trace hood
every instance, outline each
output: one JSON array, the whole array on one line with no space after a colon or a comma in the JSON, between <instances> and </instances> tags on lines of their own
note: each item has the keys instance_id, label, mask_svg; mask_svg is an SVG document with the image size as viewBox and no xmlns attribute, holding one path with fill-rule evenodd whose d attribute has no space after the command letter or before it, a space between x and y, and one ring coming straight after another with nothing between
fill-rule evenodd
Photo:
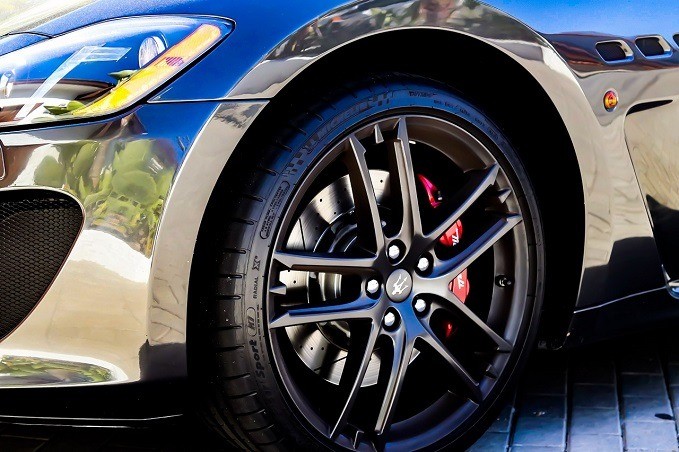
<instances>
[{"instance_id":1,"label":"hood","mask_svg":"<svg viewBox=\"0 0 679 452\"><path fill-rule=\"evenodd\" d=\"M32 31L41 25L49 22L54 19L62 16L93 2L95 0L3 0L0 3L0 36Z\"/></svg>"},{"instance_id":2,"label":"hood","mask_svg":"<svg viewBox=\"0 0 679 452\"><path fill-rule=\"evenodd\" d=\"M228 17L227 12L234 3L242 2L242 0L56 0L0 0L0 37L12 34L23 33L39 34L48 37L58 35L94 23L116 18L140 15L175 14L191 14Z\"/></svg>"}]
</instances>

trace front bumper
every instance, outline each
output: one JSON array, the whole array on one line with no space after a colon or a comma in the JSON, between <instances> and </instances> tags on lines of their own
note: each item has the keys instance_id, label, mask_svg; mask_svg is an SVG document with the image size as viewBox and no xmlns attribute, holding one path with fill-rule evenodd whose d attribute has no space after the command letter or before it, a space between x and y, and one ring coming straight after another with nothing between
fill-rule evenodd
<instances>
[{"instance_id":1,"label":"front bumper","mask_svg":"<svg viewBox=\"0 0 679 452\"><path fill-rule=\"evenodd\" d=\"M0 387L53 386L132 382L174 378L186 376L186 309L192 249L207 200L224 164L249 125L263 107L263 103L244 103L195 102L144 105L111 120L26 131L0 133L6 177L0 176L0 201L9 191L28 194L37 189L48 189L68 194L82 206L84 217L83 227L58 274L33 310L0 344ZM31 278L28 272L17 276Z\"/></svg>"}]
</instances>

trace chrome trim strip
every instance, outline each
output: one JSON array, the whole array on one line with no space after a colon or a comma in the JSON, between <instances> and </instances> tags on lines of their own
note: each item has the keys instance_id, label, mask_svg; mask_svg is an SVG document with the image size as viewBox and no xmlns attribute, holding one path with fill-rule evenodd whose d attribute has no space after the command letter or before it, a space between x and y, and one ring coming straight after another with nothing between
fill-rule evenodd
<instances>
[{"instance_id":1,"label":"chrome trim strip","mask_svg":"<svg viewBox=\"0 0 679 452\"><path fill-rule=\"evenodd\" d=\"M124 423L142 423L181 418L186 416L182 413L168 415L140 418L76 418L54 417L26 416L0 415L0 420L11 420L13 424L26 425L67 426L82 428L135 428L128 425L121 425ZM73 422L95 422L100 420L101 424L85 425L78 424L74 425ZM60 421L64 424L59 424L51 422L28 422L20 423L19 420L30 421ZM115 425L116 421L122 424L120 425Z\"/></svg>"},{"instance_id":2,"label":"chrome trim strip","mask_svg":"<svg viewBox=\"0 0 679 452\"><path fill-rule=\"evenodd\" d=\"M617 299L613 300L597 305L575 310L574 314L582 313L583 312L590 311L605 307L624 300L656 292L666 290L665 286L645 291L628 295Z\"/></svg>"}]
</instances>

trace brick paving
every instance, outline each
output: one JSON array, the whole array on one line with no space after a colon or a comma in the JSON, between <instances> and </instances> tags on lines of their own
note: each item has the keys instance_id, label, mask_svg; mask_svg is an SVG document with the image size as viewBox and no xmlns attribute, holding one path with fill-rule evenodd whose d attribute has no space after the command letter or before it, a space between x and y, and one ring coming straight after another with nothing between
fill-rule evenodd
<instances>
[{"instance_id":1,"label":"brick paving","mask_svg":"<svg viewBox=\"0 0 679 452\"><path fill-rule=\"evenodd\" d=\"M473 446L471 450L522 452L593 451L597 452L620 451L679 451L675 416L679 416L679 333L668 330L660 332L641 334L568 352L536 352L518 389L486 434ZM118 451L122 452L220 450L213 438L190 417L168 425L134 429L44 427L13 425L0 425L0 451Z\"/></svg>"},{"instance_id":2,"label":"brick paving","mask_svg":"<svg viewBox=\"0 0 679 452\"><path fill-rule=\"evenodd\" d=\"M581 451L611 452L624 451L679 451L676 416L679 416L679 335L668 330L657 333L647 333L563 353L555 352L535 352L527 372L512 401L489 430L474 446L471 450L520 452L537 451L553 452L560 451L576 452Z\"/></svg>"}]
</instances>

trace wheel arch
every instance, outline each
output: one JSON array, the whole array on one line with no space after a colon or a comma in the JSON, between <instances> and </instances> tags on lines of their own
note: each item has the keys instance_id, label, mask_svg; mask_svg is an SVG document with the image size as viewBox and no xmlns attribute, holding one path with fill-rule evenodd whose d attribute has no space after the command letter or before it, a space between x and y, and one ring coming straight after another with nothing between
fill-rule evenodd
<instances>
[{"instance_id":1,"label":"wheel arch","mask_svg":"<svg viewBox=\"0 0 679 452\"><path fill-rule=\"evenodd\" d=\"M365 73L400 72L430 78L446 84L484 112L500 127L518 151L536 191L545 231L548 267L544 310L541 327L543 340L556 347L564 340L579 292L584 250L585 224L584 194L580 167L571 137L561 116L550 97L530 72L502 51L474 37L445 29L413 28L395 30L367 36L349 43L330 52L306 67L278 92L256 120L248 133L266 130L266 123L279 117L279 113L317 86L340 86L350 75L337 69L349 62ZM475 62L465 65L460 72L448 72L449 65L441 63L441 49L456 54L456 62ZM526 127L526 119L517 115L517 104L522 112L531 112L530 125ZM559 239L565 226L569 232L568 240ZM558 173L544 171L545 167L559 168ZM564 211L571 213L564 224ZM549 143L549 153L545 151L544 143ZM421 44L436 42L436 47ZM499 70L503 77L496 77ZM570 194L564 200L563 193Z\"/></svg>"}]
</instances>

